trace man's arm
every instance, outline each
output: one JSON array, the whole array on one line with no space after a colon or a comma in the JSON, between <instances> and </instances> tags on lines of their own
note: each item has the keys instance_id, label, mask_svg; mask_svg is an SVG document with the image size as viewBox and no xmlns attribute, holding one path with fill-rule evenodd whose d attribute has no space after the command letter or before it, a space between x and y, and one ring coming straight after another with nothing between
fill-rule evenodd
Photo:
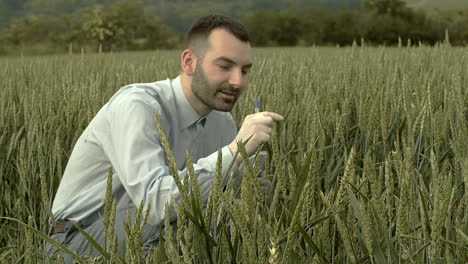
<instances>
[{"instance_id":1,"label":"man's arm","mask_svg":"<svg viewBox=\"0 0 468 264\"><path fill-rule=\"evenodd\" d=\"M135 205L139 205L142 200L146 210L149 207L149 223L156 225L164 220L164 206L173 199L180 202L180 194L166 162L165 155L153 118L153 112L158 114L164 127L166 122L160 107L156 105L151 105L136 99L128 99L114 104L109 108L110 136L104 147L106 154L109 158L116 173ZM199 182L202 199L206 202L216 169L217 151L200 160L193 166ZM223 158L223 175L233 159L229 150L226 145L222 148ZM186 172L185 169L178 172L182 180ZM172 128L164 128L167 130Z\"/></svg>"}]
</instances>

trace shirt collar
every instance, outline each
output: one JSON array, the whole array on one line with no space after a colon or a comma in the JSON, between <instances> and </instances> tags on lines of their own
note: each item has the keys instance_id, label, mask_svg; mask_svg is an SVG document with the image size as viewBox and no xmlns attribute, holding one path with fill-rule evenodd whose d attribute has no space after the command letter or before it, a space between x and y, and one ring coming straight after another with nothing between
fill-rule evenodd
<instances>
[{"instance_id":1,"label":"shirt collar","mask_svg":"<svg viewBox=\"0 0 468 264\"><path fill-rule=\"evenodd\" d=\"M189 102L186 97L183 91L180 78L180 74L179 76L172 80L171 82L174 92L177 111L177 117L180 121L181 127L179 128L184 129L197 122L200 121L203 126L206 122L206 118L208 115L204 117L200 116L195 110Z\"/></svg>"}]
</instances>

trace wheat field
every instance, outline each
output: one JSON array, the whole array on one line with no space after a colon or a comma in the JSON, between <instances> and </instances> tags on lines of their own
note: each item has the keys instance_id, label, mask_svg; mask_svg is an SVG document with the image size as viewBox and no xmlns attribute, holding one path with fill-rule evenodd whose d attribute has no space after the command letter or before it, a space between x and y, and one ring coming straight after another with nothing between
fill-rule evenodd
<instances>
[{"instance_id":1,"label":"wheat field","mask_svg":"<svg viewBox=\"0 0 468 264\"><path fill-rule=\"evenodd\" d=\"M146 262L167 263L467 263L468 256L468 49L439 45L435 47L416 47L278 48L254 49L254 67L250 75L250 85L232 112L239 127L246 115L254 112L254 99L259 98L261 109L281 113L286 119L275 126L271 143L263 145L268 154L264 177L272 181L271 190L263 193L256 175L258 163L245 160L244 178L239 192L235 192L230 181L224 192L220 182L223 175L217 170L207 207L202 211L196 180L189 167L189 177L174 176L183 195L181 202L175 205L178 216L178 231L175 235L170 225L166 225L160 243L146 258ZM24 263L61 262L61 257L47 258L43 253L52 201L74 143L97 111L121 87L129 83L148 82L175 77L179 71L179 51L155 51L113 54L84 54L0 59L0 263ZM93 245L102 251L102 257L75 259L81 263L141 263L141 228L145 221L145 212L140 211L134 223L128 223L129 240L126 256L116 256L116 244L112 234L115 204L109 194L106 202L105 223L109 232L105 245ZM170 149L165 149L170 161Z\"/></svg>"}]
</instances>

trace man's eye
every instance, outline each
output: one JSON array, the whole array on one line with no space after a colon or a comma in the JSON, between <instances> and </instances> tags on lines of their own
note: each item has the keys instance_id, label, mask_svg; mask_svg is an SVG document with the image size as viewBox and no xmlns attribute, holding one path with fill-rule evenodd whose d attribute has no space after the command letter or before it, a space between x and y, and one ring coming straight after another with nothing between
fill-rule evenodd
<instances>
[{"instance_id":1,"label":"man's eye","mask_svg":"<svg viewBox=\"0 0 468 264\"><path fill-rule=\"evenodd\" d=\"M221 69L225 70L229 70L230 67L225 65L218 65Z\"/></svg>"},{"instance_id":2,"label":"man's eye","mask_svg":"<svg viewBox=\"0 0 468 264\"><path fill-rule=\"evenodd\" d=\"M244 70L242 70L242 74L245 75L249 74L248 73L248 71Z\"/></svg>"}]
</instances>

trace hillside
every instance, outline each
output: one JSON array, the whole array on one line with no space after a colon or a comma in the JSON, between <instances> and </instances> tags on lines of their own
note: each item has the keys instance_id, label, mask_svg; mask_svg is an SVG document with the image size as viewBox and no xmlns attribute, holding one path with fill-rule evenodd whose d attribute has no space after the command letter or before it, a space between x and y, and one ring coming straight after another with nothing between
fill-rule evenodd
<instances>
[{"instance_id":1,"label":"hillside","mask_svg":"<svg viewBox=\"0 0 468 264\"><path fill-rule=\"evenodd\" d=\"M361 6L361 0L292 0L277 0L273 1L269 0L140 0L145 6L146 11L150 14L156 15L160 17L163 23L173 28L178 31L183 31L190 22L196 17L213 12L226 14L238 18L242 17L250 12L267 9L279 10L289 8L303 9L310 6L319 7L334 11L336 10L358 8ZM119 0L23 0L19 1L15 0L0 0L0 24L4 23L13 17L25 15L62 15L66 13L74 12L81 8L89 7L98 4L109 5ZM137 1L135 0L126 0L129 1Z\"/></svg>"},{"instance_id":2,"label":"hillside","mask_svg":"<svg viewBox=\"0 0 468 264\"><path fill-rule=\"evenodd\" d=\"M407 0L405 1L409 4L407 5L414 8L434 8L443 10L454 9L464 8L468 8L468 1L466 0L413 0Z\"/></svg>"}]
</instances>

